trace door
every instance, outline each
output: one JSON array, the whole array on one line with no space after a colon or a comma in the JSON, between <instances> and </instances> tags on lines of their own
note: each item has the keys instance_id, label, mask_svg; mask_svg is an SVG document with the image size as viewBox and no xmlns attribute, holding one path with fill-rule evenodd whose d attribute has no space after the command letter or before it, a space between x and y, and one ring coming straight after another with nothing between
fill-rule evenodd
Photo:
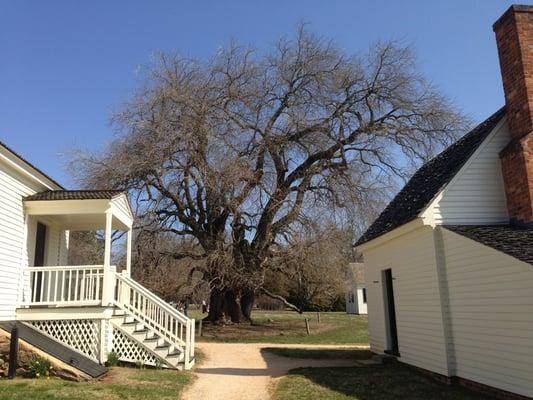
<instances>
[{"instance_id":1,"label":"door","mask_svg":"<svg viewBox=\"0 0 533 400\"><path fill-rule=\"evenodd\" d=\"M45 251L46 243L46 236L47 226L39 222L37 224L34 258L34 267L44 266ZM35 282L32 286L36 292L33 297L35 301L41 301L41 296L43 281L42 271L34 274L34 278Z\"/></svg>"},{"instance_id":2,"label":"door","mask_svg":"<svg viewBox=\"0 0 533 400\"><path fill-rule=\"evenodd\" d=\"M384 352L388 354L399 356L399 350L397 329L395 305L394 294L392 271L390 268L382 271L384 291L385 309L389 343L388 342L389 348Z\"/></svg>"}]
</instances>

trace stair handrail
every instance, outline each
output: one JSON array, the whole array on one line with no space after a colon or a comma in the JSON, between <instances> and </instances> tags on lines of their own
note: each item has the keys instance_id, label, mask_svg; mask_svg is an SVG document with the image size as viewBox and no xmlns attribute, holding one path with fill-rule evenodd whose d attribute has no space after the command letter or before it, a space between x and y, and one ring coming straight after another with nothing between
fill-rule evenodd
<instances>
[{"instance_id":1,"label":"stair handrail","mask_svg":"<svg viewBox=\"0 0 533 400\"><path fill-rule=\"evenodd\" d=\"M137 282L127 276L121 274L115 273L117 285L117 289L114 301L116 306L122 309L132 313L139 318L140 322L152 327L162 336L174 344L185 347L186 359L186 365L190 358L190 354L194 354L193 343L193 339L191 339L191 332L194 336L194 320L189 318L171 306L162 299ZM164 317L161 320L161 315L150 305L147 312L146 307L144 310L132 300L129 293L123 289L132 289L134 298L136 296L135 292L149 301L159 310L163 311L167 315L174 319L176 325Z\"/></svg>"},{"instance_id":2,"label":"stair handrail","mask_svg":"<svg viewBox=\"0 0 533 400\"><path fill-rule=\"evenodd\" d=\"M125 282L129 285L136 290L140 292L145 296L149 298L160 307L164 309L170 313L184 324L185 324L191 319L169 304L164 300L142 285L128 276L117 273L117 278Z\"/></svg>"}]
</instances>

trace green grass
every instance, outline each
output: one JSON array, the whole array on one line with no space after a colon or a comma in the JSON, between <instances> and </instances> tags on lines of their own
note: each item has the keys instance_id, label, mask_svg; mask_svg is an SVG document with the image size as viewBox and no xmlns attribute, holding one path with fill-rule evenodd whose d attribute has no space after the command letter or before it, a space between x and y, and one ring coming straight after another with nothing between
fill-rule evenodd
<instances>
[{"instance_id":1,"label":"green grass","mask_svg":"<svg viewBox=\"0 0 533 400\"><path fill-rule=\"evenodd\" d=\"M366 316L360 316L348 315L343 312L320 312L321 322L317 323L317 313L308 313L300 314L288 311L271 312L267 311L254 311L252 315L253 324L239 324L222 326L204 325L203 330L203 337L198 337L197 341L207 341L245 343L316 344L366 344L369 340ZM305 318L309 319L311 335L306 334Z\"/></svg>"},{"instance_id":2,"label":"green grass","mask_svg":"<svg viewBox=\"0 0 533 400\"><path fill-rule=\"evenodd\" d=\"M289 375L281 379L275 390L274 400L430 400L488 400L487 396L472 393L462 388L448 386L434 381L420 374L410 367L400 364L394 364L363 367L315 368L304 368L291 371Z\"/></svg>"},{"instance_id":3,"label":"green grass","mask_svg":"<svg viewBox=\"0 0 533 400\"><path fill-rule=\"evenodd\" d=\"M0 400L93 400L97 399L112 400L139 400L143 399L172 400L177 399L179 394L192 379L192 374L171 370L139 369L116 367L110 371L109 375L102 380L89 382L69 382L55 378L45 379L20 379L10 380L4 379L0 380Z\"/></svg>"},{"instance_id":4,"label":"green grass","mask_svg":"<svg viewBox=\"0 0 533 400\"><path fill-rule=\"evenodd\" d=\"M372 354L369 350L346 349L316 349L294 348L285 348L269 347L262 350L279 356L292 358L309 359L351 359L355 360L368 359L372 358Z\"/></svg>"}]
</instances>

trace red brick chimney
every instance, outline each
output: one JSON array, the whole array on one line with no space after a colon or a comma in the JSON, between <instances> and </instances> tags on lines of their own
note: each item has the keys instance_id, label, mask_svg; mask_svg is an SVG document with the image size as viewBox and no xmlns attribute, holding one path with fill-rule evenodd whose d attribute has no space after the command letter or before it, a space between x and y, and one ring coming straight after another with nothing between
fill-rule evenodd
<instances>
[{"instance_id":1,"label":"red brick chimney","mask_svg":"<svg viewBox=\"0 0 533 400\"><path fill-rule=\"evenodd\" d=\"M524 225L533 225L533 53L533 6L513 5L497 20L493 26L496 37L506 103L506 109L512 140L509 144L500 154L510 220L511 224Z\"/></svg>"}]
</instances>

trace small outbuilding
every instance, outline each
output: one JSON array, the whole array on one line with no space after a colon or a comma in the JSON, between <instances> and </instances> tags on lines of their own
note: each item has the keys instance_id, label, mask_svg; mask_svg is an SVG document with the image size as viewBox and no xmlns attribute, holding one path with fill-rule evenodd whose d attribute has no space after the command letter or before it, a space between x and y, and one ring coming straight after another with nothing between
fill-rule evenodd
<instances>
[{"instance_id":1,"label":"small outbuilding","mask_svg":"<svg viewBox=\"0 0 533 400\"><path fill-rule=\"evenodd\" d=\"M493 26L499 51L506 105L421 168L385 209L356 244L357 251L363 255L368 286L370 343L372 353L383 353L447 380L499 394L504 398L533 399L533 78L533 6L512 6Z\"/></svg>"},{"instance_id":2,"label":"small outbuilding","mask_svg":"<svg viewBox=\"0 0 533 400\"><path fill-rule=\"evenodd\" d=\"M364 268L364 264L359 262L349 263L347 274L346 310L347 314L367 314L367 298Z\"/></svg>"}]
</instances>

